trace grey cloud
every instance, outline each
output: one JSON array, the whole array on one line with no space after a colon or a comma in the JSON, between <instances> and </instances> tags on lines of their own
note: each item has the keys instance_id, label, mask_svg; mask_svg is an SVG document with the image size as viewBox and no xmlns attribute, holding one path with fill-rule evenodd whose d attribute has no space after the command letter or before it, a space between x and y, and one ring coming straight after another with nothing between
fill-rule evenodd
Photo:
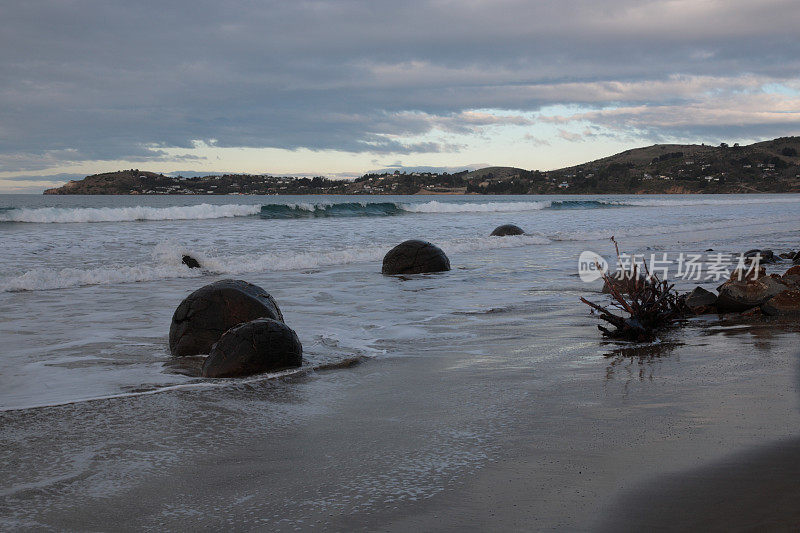
<instances>
[{"instance_id":1,"label":"grey cloud","mask_svg":"<svg viewBox=\"0 0 800 533\"><path fill-rule=\"evenodd\" d=\"M474 114L474 110L489 108L533 112L551 104L618 105L685 104L708 92L720 91L721 99L740 91L757 91L762 81L795 82L800 71L800 11L792 1L706 3L615 0L604 2L454 1L396 2L381 1L217 2L205 1L123 2L33 0L8 3L0 9L0 171L45 169L61 161L96 159L160 160L168 147L191 147L193 141L216 139L218 145L406 154L460 149L446 140L406 141L401 137L419 137L434 131L467 135L497 124L527 125L526 118L510 116L504 120ZM705 133L705 124L673 126L637 124L647 135ZM796 124L749 123L752 134L798 129ZM718 125L721 131L736 131L736 124Z\"/></svg>"}]
</instances>

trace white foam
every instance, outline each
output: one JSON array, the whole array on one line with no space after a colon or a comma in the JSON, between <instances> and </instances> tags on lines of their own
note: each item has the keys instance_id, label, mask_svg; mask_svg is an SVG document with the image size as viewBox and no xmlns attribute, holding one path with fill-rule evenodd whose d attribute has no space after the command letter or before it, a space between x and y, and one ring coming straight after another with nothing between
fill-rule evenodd
<instances>
[{"instance_id":1,"label":"white foam","mask_svg":"<svg viewBox=\"0 0 800 533\"><path fill-rule=\"evenodd\" d=\"M458 213L481 212L514 212L546 209L551 206L552 201L509 202L467 203L458 203L440 202L435 200L424 203L408 203L400 204L401 208L406 211L416 213Z\"/></svg>"},{"instance_id":2,"label":"white foam","mask_svg":"<svg viewBox=\"0 0 800 533\"><path fill-rule=\"evenodd\" d=\"M288 271L369 262L379 263L391 245L357 246L337 250L300 252L273 252L255 255L217 256L186 248L172 242L165 242L156 246L152 252L152 261L146 264L123 266L105 266L88 269L67 268L63 269L40 268L0 281L0 292L48 290L84 286L150 281L174 278L197 277L207 273L236 275L255 272ZM510 248L546 244L551 241L541 236L522 235L510 237L472 237L436 242L447 254L489 249ZM190 269L181 263L183 254L189 254L201 263L203 269Z\"/></svg>"},{"instance_id":3,"label":"white foam","mask_svg":"<svg viewBox=\"0 0 800 533\"><path fill-rule=\"evenodd\" d=\"M0 222L49 223L113 222L132 221L189 220L209 219L251 216L260 213L261 205L227 204L223 205L199 204L190 206L152 207L137 206L114 208L27 208L11 210L0 214Z\"/></svg>"}]
</instances>

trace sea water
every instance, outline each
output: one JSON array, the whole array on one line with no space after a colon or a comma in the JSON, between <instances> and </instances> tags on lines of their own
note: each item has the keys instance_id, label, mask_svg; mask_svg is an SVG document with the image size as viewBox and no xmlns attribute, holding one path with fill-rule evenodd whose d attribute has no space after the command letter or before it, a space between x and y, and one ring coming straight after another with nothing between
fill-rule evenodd
<instances>
[{"instance_id":1,"label":"sea water","mask_svg":"<svg viewBox=\"0 0 800 533\"><path fill-rule=\"evenodd\" d=\"M752 247L799 248L800 195L604 196L57 196L2 195L0 207L0 410L15 410L117 396L160 393L179 388L214 388L229 383L186 376L170 368L167 337L173 309L192 291L217 279L236 278L256 283L272 294L303 344L306 368L357 358L400 357L414 353L415 340L437 335L427 326L438 318L469 312L483 312L525 302L557 298L558 305L579 308L575 293L598 290L577 278L577 257L585 249L613 258L612 236L631 251L702 251L710 248L736 254ZM380 275L381 259L388 250L405 239L425 239L441 247L451 259L452 273L397 278ZM508 222L523 227L526 236L489 237L493 228ZM180 261L185 253L196 258L203 268L191 270ZM468 328L458 334L473 335Z\"/></svg>"}]
</instances>

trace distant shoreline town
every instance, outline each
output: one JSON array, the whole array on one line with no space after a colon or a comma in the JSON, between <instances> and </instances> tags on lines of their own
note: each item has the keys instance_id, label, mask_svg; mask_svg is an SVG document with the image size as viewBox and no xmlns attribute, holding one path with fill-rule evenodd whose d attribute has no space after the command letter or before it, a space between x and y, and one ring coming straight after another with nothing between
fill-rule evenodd
<instances>
[{"instance_id":1,"label":"distant shoreline town","mask_svg":"<svg viewBox=\"0 0 800 533\"><path fill-rule=\"evenodd\" d=\"M717 145L656 145L626 151L613 156L571 167L549 171L528 170L512 167L493 167L453 173L411 172L371 173L352 180L244 174L213 175L194 177L171 176L133 169L88 176L81 180L71 181L61 187L45 190L44 194L190 195L223 195L332 194L355 195L466 194L651 194L726 193L800 193L800 137L785 137L744 146L723 144Z\"/></svg>"}]
</instances>

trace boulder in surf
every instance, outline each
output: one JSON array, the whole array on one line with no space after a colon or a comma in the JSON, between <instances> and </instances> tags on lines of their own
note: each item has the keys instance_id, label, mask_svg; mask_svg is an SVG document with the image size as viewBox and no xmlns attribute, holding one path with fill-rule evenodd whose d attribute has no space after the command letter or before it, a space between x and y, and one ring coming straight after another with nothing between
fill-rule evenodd
<instances>
[{"instance_id":1,"label":"boulder in surf","mask_svg":"<svg viewBox=\"0 0 800 533\"><path fill-rule=\"evenodd\" d=\"M509 236L522 235L526 232L519 227L515 225L511 224L504 224L496 228L491 232L490 236Z\"/></svg>"},{"instance_id":2,"label":"boulder in surf","mask_svg":"<svg viewBox=\"0 0 800 533\"><path fill-rule=\"evenodd\" d=\"M203 365L201 372L202 377L218 378L246 376L266 372L302 366L302 346L295 332L281 321L265 318L260 318L234 327L225 332L213 346Z\"/></svg>"},{"instance_id":3,"label":"boulder in surf","mask_svg":"<svg viewBox=\"0 0 800 533\"><path fill-rule=\"evenodd\" d=\"M201 268L200 264L196 259L189 255L183 255L182 260L182 264L183 264L189 267L190 269Z\"/></svg>"},{"instance_id":4,"label":"boulder in surf","mask_svg":"<svg viewBox=\"0 0 800 533\"><path fill-rule=\"evenodd\" d=\"M241 323L261 318L269 318L283 322L283 317L275 300L262 288L241 280L225 279L205 286L195 291L180 303L173 316L169 336L169 345L171 353L175 356L189 356L209 353L213 344L229 329Z\"/></svg>"},{"instance_id":5,"label":"boulder in surf","mask_svg":"<svg viewBox=\"0 0 800 533\"><path fill-rule=\"evenodd\" d=\"M390 250L384 257L382 267L382 273L387 275L404 274L412 274L447 271L451 269L449 260L445 253L438 247L432 243L420 240L407 240Z\"/></svg>"}]
</instances>

